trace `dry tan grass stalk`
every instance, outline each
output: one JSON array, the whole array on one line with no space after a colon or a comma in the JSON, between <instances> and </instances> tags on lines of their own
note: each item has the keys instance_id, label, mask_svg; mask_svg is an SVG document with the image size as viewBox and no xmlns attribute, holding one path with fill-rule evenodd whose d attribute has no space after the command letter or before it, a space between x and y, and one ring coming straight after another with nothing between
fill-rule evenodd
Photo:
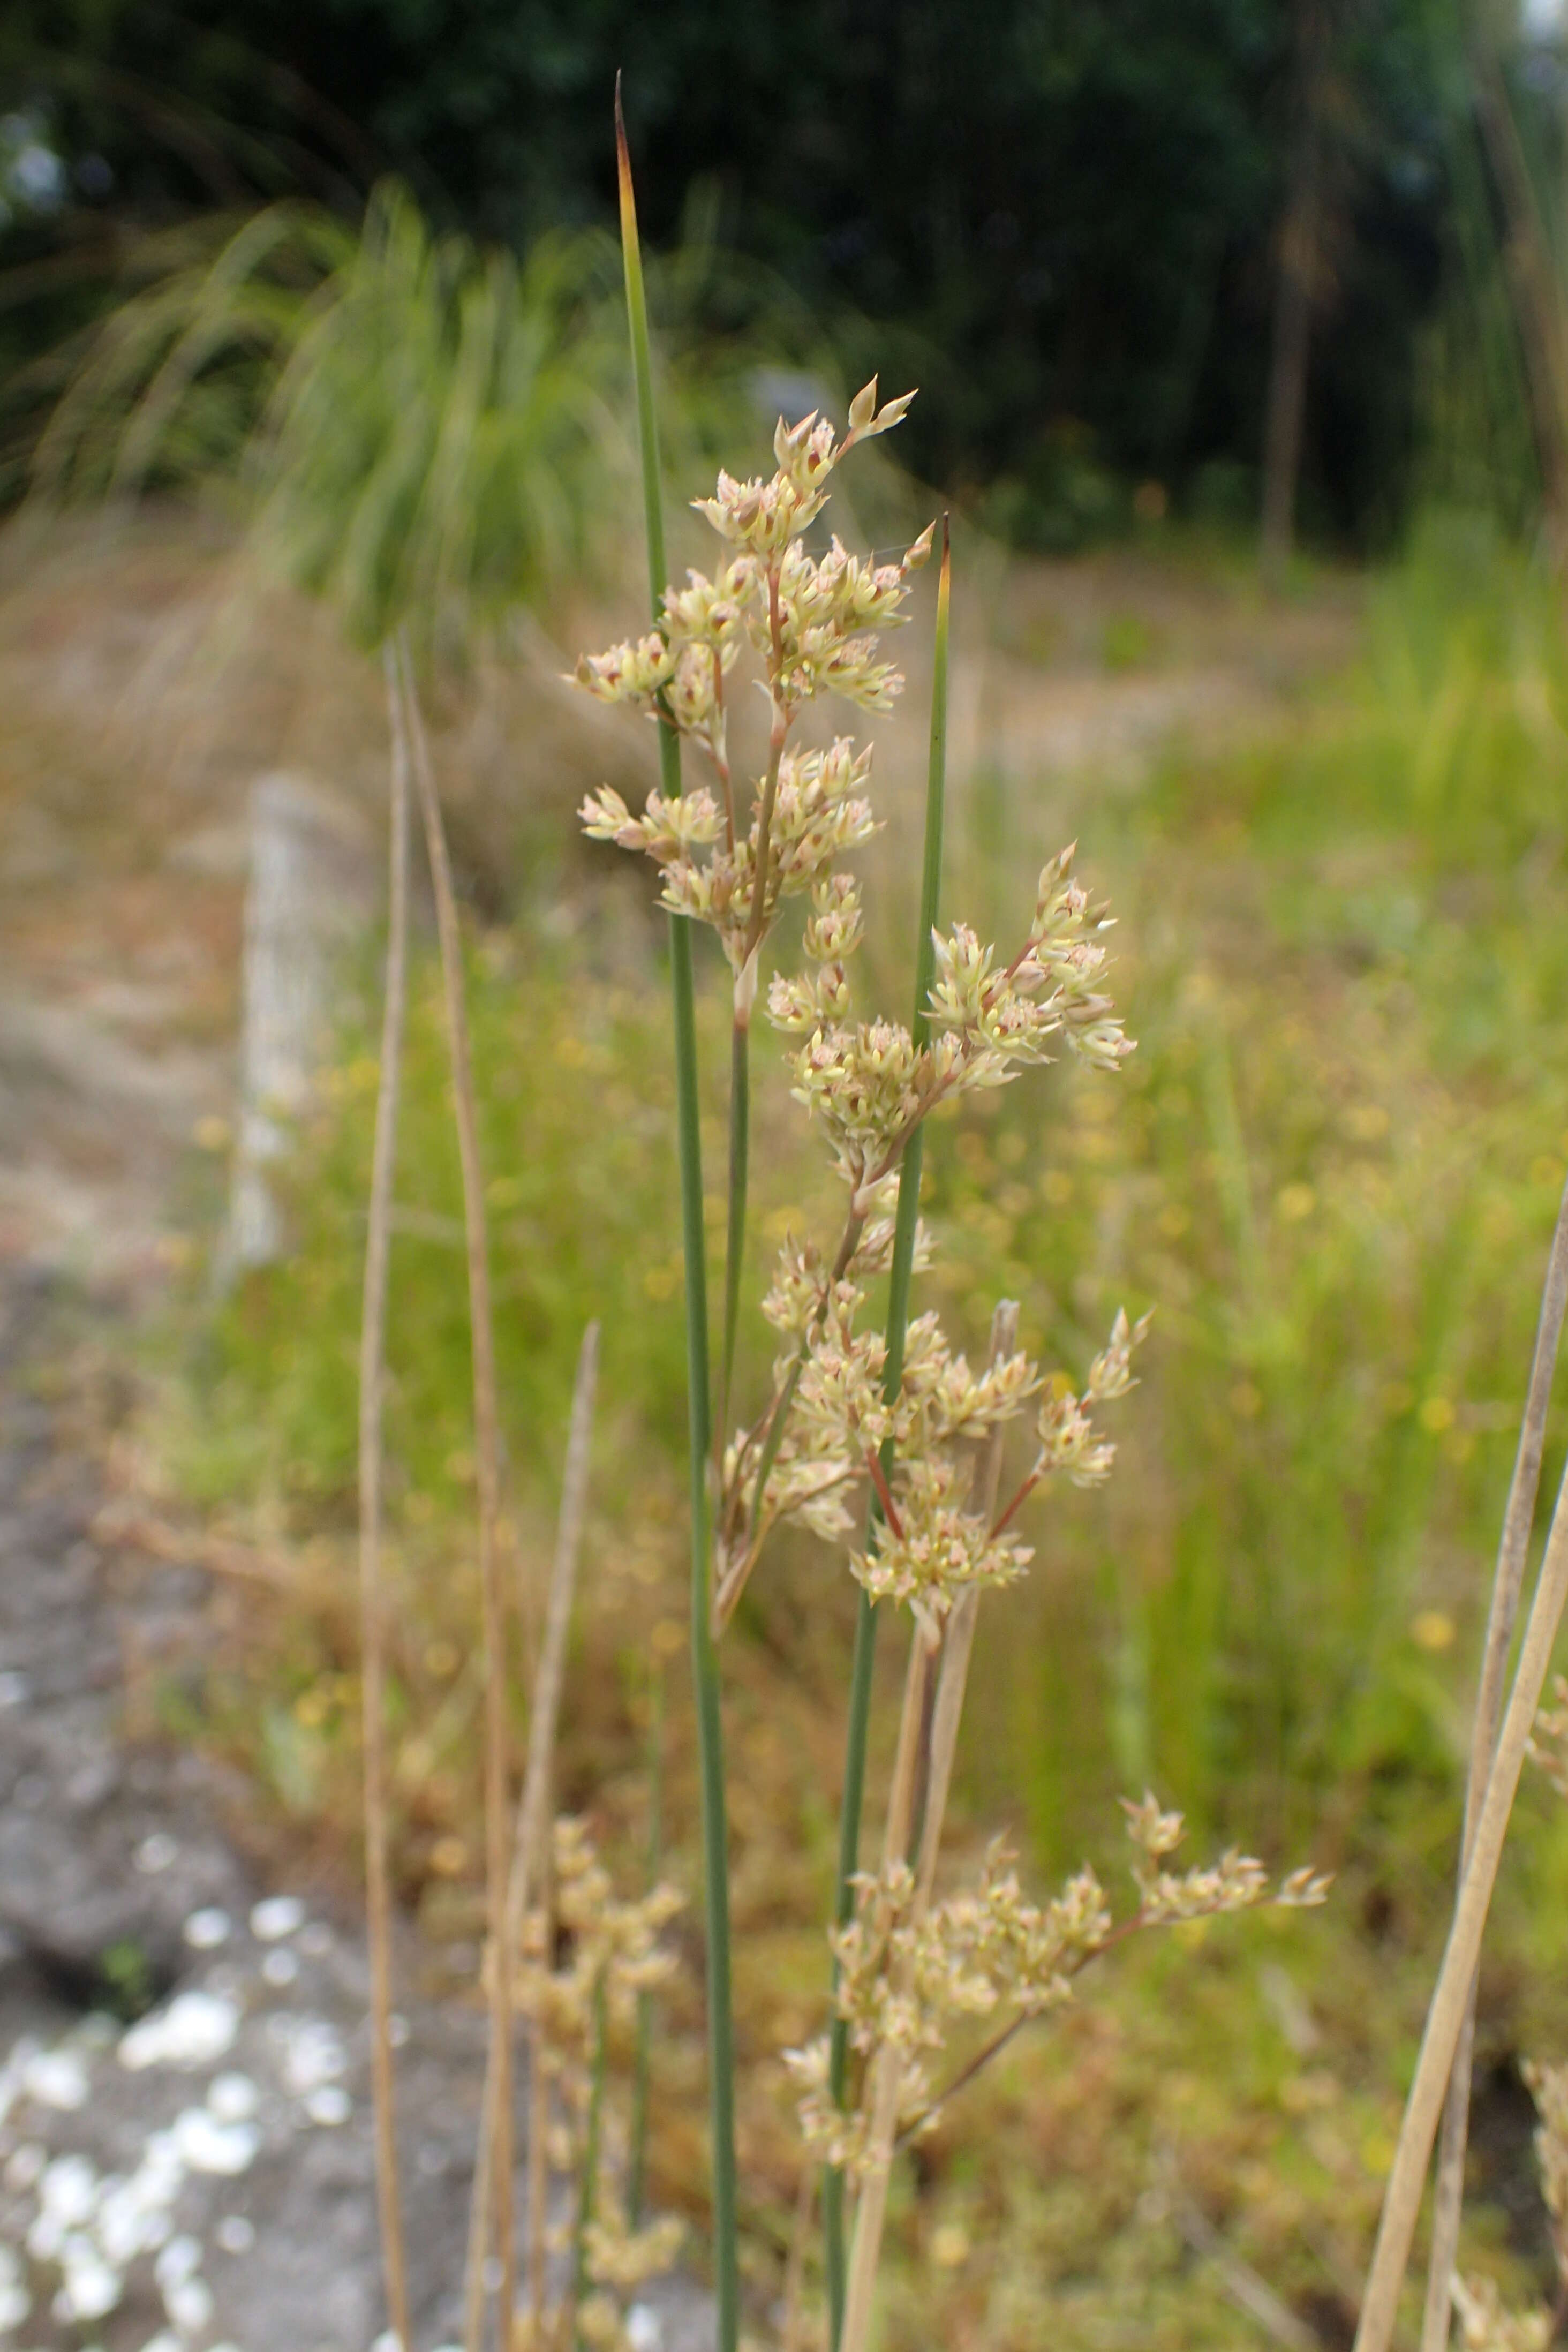
<instances>
[{"instance_id":1,"label":"dry tan grass stalk","mask_svg":"<svg viewBox=\"0 0 1568 2352\"><path fill-rule=\"evenodd\" d=\"M1518 1781L1544 1685L1568 1587L1568 1488L1566 1478L1556 1505L1511 1690L1427 2020L1388 2181L1353 2352L1388 2352L1437 2124L1455 2058Z\"/></svg>"},{"instance_id":2,"label":"dry tan grass stalk","mask_svg":"<svg viewBox=\"0 0 1568 2352\"><path fill-rule=\"evenodd\" d=\"M600 1326L593 1321L584 1330L576 1372L543 1639L531 1700L529 1747L508 1887L505 1925L509 1977L531 1894L541 1895L548 1883L549 1837L553 1766L570 1624L586 1507ZM530 2306L537 2323L544 2309L544 2260L545 2143L548 2117L536 2028L531 2078L528 2159ZM489 2179L494 2147L493 2109L500 2081L492 2050L487 2067L466 2281L466 2308L470 2330L482 2314L485 2216L489 2207Z\"/></svg>"},{"instance_id":3,"label":"dry tan grass stalk","mask_svg":"<svg viewBox=\"0 0 1568 2352\"><path fill-rule=\"evenodd\" d=\"M509 2315L516 2305L513 2209L512 1992L506 1925L510 1799L507 1692L507 1605L499 1549L500 1450L487 1223L462 964L461 934L438 793L406 643L399 641L399 666L437 912L463 1195L470 1316L479 1510L479 1547L486 1668L485 1796L487 1902L489 1927L490 2064L496 2078L491 2144L497 2247L501 2266L501 2310ZM480 2352L479 2334L469 2329L466 2352Z\"/></svg>"},{"instance_id":4,"label":"dry tan grass stalk","mask_svg":"<svg viewBox=\"0 0 1568 2352\"><path fill-rule=\"evenodd\" d=\"M521 1930L531 1889L547 1850L550 1796L570 1622L586 1509L600 1327L595 1320L584 1330L576 1373L543 1642L532 1697L523 1797L518 1818L508 1902L508 1928L514 1941Z\"/></svg>"},{"instance_id":5,"label":"dry tan grass stalk","mask_svg":"<svg viewBox=\"0 0 1568 2352\"><path fill-rule=\"evenodd\" d=\"M381 1560L384 1345L392 1197L395 1171L406 971L409 766L408 745L395 656L386 648L386 682L391 737L388 932L361 1334L359 1422L359 1538L364 1823L378 2210L389 2325L405 2352L412 2352L396 2142L392 2016L391 1905L384 1712L385 1608Z\"/></svg>"},{"instance_id":6,"label":"dry tan grass stalk","mask_svg":"<svg viewBox=\"0 0 1568 2352\"><path fill-rule=\"evenodd\" d=\"M884 1842L885 1864L909 1858L915 1830L916 1794L923 1777L926 1797L910 1922L917 1925L929 1906L955 1751L974 1624L976 1595L973 1588L956 1600L941 1648L932 1645L919 1620L914 1625ZM869 2095L868 2165L858 2201L839 2352L860 2352L868 2340L903 2085L903 2059L900 2051L888 2046L874 2060ZM985 1516L994 1515L1002 1460L1002 1432L997 1430L985 1447L976 1481L978 1507ZM1014 1302L1003 1301L994 1315L990 1355L994 1362L1016 1346L1018 1311ZM931 1685L940 1671L934 1716L930 1709ZM929 1752L922 1760L922 1743L929 1738Z\"/></svg>"},{"instance_id":7,"label":"dry tan grass stalk","mask_svg":"<svg viewBox=\"0 0 1568 2352\"><path fill-rule=\"evenodd\" d=\"M98 1542L184 1567L195 1567L215 1576L303 1601L307 1596L307 1584L297 1562L283 1555L271 1555L258 1548L195 1528L184 1528L132 1506L115 1503L103 1506L94 1516L89 1531Z\"/></svg>"},{"instance_id":8,"label":"dry tan grass stalk","mask_svg":"<svg viewBox=\"0 0 1568 2352\"><path fill-rule=\"evenodd\" d=\"M1568 1307L1568 1192L1565 1187L1550 1252L1527 1397L1495 1570L1468 1768L1460 1868L1461 1879L1473 1850L1477 1812L1495 1752L1509 1651L1511 1645L1538 1494L1546 1422L1564 1315ZM1443 2120L1422 2336L1422 2352L1446 2352L1450 2332L1452 2276L1458 2251L1463 2197L1478 1979L1473 1976L1450 2080Z\"/></svg>"}]
</instances>

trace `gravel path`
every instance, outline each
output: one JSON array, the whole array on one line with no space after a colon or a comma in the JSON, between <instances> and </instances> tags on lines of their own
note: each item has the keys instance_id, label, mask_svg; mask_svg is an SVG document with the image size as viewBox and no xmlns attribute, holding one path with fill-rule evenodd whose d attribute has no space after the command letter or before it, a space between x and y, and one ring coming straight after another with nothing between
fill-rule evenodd
<instances>
[{"instance_id":1,"label":"gravel path","mask_svg":"<svg viewBox=\"0 0 1568 2352\"><path fill-rule=\"evenodd\" d=\"M204 1574L105 1549L91 1535L101 1498L90 1464L59 1445L54 1411L28 1389L52 1335L52 1285L13 1268L0 1278L0 2319L18 2344L142 2347L171 2331L179 2345L293 2346L363 2352L382 2325L373 2213L364 1958L357 1927L258 1885L224 1832L219 1813L243 1798L191 1754L121 1738L121 1661L132 1649L167 1659L201 1640ZM457 2004L410 2011L402 2056L407 2166L418 2220L413 2233L414 2288L421 2343L452 2335L483 2038L479 2018Z\"/></svg>"},{"instance_id":2,"label":"gravel path","mask_svg":"<svg viewBox=\"0 0 1568 2352\"><path fill-rule=\"evenodd\" d=\"M122 1736L123 1659L198 1657L205 1622L206 1575L100 1542L102 1495L92 1462L70 1444L36 1381L58 1339L59 1286L47 1275L0 1265L0 2341L30 2347L101 2346L104 2352L369 2352L384 2324L374 2213L366 1962L358 1920L258 1885L224 1828L246 1797L194 1754ZM400 2116L416 2344L434 2347L454 2338L483 2053L483 2019L467 2002L411 2002L399 2021ZM634 2315L637 2352L703 2352L712 2340L705 2298L675 2279L651 2289ZM410 1937L403 1976L420 1974Z\"/></svg>"}]
</instances>

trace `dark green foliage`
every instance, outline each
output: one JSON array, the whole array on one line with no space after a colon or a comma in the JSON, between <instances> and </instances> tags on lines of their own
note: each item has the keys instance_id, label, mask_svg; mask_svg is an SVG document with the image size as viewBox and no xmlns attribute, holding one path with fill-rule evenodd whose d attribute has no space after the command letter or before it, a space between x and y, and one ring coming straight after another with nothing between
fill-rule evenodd
<instances>
[{"instance_id":1,"label":"dark green foliage","mask_svg":"<svg viewBox=\"0 0 1568 2352\"><path fill-rule=\"evenodd\" d=\"M1016 517L1024 536L1048 541L1114 522L1119 502L1077 498L1097 466L1127 481L1189 482L1205 463L1256 464L1291 92L1287 0L995 0L967 9L939 0L807 0L787 11L691 0L658 11L602 0L193 0L74 2L73 16L25 5L0 36L0 67L47 100L67 158L102 154L116 173L113 198L139 215L289 183L347 194L387 165L405 172L438 215L517 245L560 225L610 220L614 194L607 105L620 67L653 245L667 245L704 186L735 249L779 275L829 327L851 381L870 372L923 383L908 455L920 471L960 487L1004 474L1037 487ZM1308 476L1320 517L1339 526L1382 522L1397 508L1412 441L1419 329L1434 300L1447 199L1445 118L1453 49L1424 0L1373 0L1343 16L1335 58L1335 207L1316 387L1309 415ZM1053 502L1064 436L1085 453L1060 518ZM735 289L711 289L722 325Z\"/></svg>"},{"instance_id":2,"label":"dark green foliage","mask_svg":"<svg viewBox=\"0 0 1568 2352\"><path fill-rule=\"evenodd\" d=\"M501 248L480 253L458 235L435 239L405 189L388 180L374 190L357 235L321 207L281 202L229 225L222 215L143 240L146 286L127 295L73 359L68 385L30 457L30 479L40 499L129 497L237 472L250 494L250 546L263 565L333 604L353 641L372 648L405 627L420 653L460 654L475 624L588 566L592 534L616 493L618 443L607 398L604 241L591 235L537 238L521 266Z\"/></svg>"}]
</instances>

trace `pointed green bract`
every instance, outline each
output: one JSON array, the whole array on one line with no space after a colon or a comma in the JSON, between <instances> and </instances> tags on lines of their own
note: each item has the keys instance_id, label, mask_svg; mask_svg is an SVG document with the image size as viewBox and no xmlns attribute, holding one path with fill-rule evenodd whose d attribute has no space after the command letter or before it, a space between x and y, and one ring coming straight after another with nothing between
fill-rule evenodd
<instances>
[{"instance_id":1,"label":"pointed green bract","mask_svg":"<svg viewBox=\"0 0 1568 2352\"><path fill-rule=\"evenodd\" d=\"M704 1874L715 2278L719 2352L736 2352L740 2329L727 1833L720 1691L710 1612L711 1544L708 1474L711 1403L690 921L672 914L669 925L686 1297L691 1535L691 1645L699 1735ZM666 572L659 461L646 301L630 162L617 84L616 109L621 233L638 424L652 616L661 625ZM672 727L658 727L661 782L667 799L679 796L679 746Z\"/></svg>"}]
</instances>

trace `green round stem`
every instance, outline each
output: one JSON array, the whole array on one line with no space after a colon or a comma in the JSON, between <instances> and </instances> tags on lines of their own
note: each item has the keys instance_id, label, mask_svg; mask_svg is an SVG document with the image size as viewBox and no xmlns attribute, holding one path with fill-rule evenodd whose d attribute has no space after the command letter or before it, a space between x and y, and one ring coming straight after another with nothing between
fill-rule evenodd
<instances>
[{"instance_id":1,"label":"green round stem","mask_svg":"<svg viewBox=\"0 0 1568 2352\"><path fill-rule=\"evenodd\" d=\"M707 1303L691 929L687 919L671 915L669 932L686 1306L691 1532L691 1649L698 1723L704 1880L718 2352L738 2352L739 2285L727 1832L720 1685L710 1621L711 1538L708 1470L712 1407ZM660 476L646 300L630 164L617 83L616 112L622 245L638 420L651 604L655 625L662 625L665 566ZM668 798L680 794L679 744L671 727L658 728L662 787Z\"/></svg>"},{"instance_id":2,"label":"green round stem","mask_svg":"<svg viewBox=\"0 0 1568 2352\"><path fill-rule=\"evenodd\" d=\"M951 560L948 520L943 517L934 647L930 749L911 1038L918 1051L929 1041L943 837L950 634ZM841 1927L853 1918L875 1658L876 1609L862 1588L852 1658L835 1916ZM884 1395L894 1400L901 1384L918 1220L924 1131L917 1128L904 1150L889 1276ZM829 2352L837 2352L842 2331L847 2273L843 2172L828 2167L823 2183L825 2259L829 2313ZM848 2038L836 2004L830 2032L829 2087L835 2103L843 2105L847 2084ZM868 1514L868 1536L872 1541L883 1513L874 1492ZM883 1482L889 1485L893 1460L890 1441L880 1454ZM832 1984L837 1996L839 1970L836 1961Z\"/></svg>"},{"instance_id":3,"label":"green round stem","mask_svg":"<svg viewBox=\"0 0 1568 2352\"><path fill-rule=\"evenodd\" d=\"M708 1458L710 1438L710 1377L690 924L685 918L671 917L671 954L683 1237L686 1275L691 1549L691 1654L698 1719L704 1877L716 2286L720 2352L737 2352L739 2319L733 2061L726 1811L721 1695L710 1607L711 1548Z\"/></svg>"}]
</instances>

